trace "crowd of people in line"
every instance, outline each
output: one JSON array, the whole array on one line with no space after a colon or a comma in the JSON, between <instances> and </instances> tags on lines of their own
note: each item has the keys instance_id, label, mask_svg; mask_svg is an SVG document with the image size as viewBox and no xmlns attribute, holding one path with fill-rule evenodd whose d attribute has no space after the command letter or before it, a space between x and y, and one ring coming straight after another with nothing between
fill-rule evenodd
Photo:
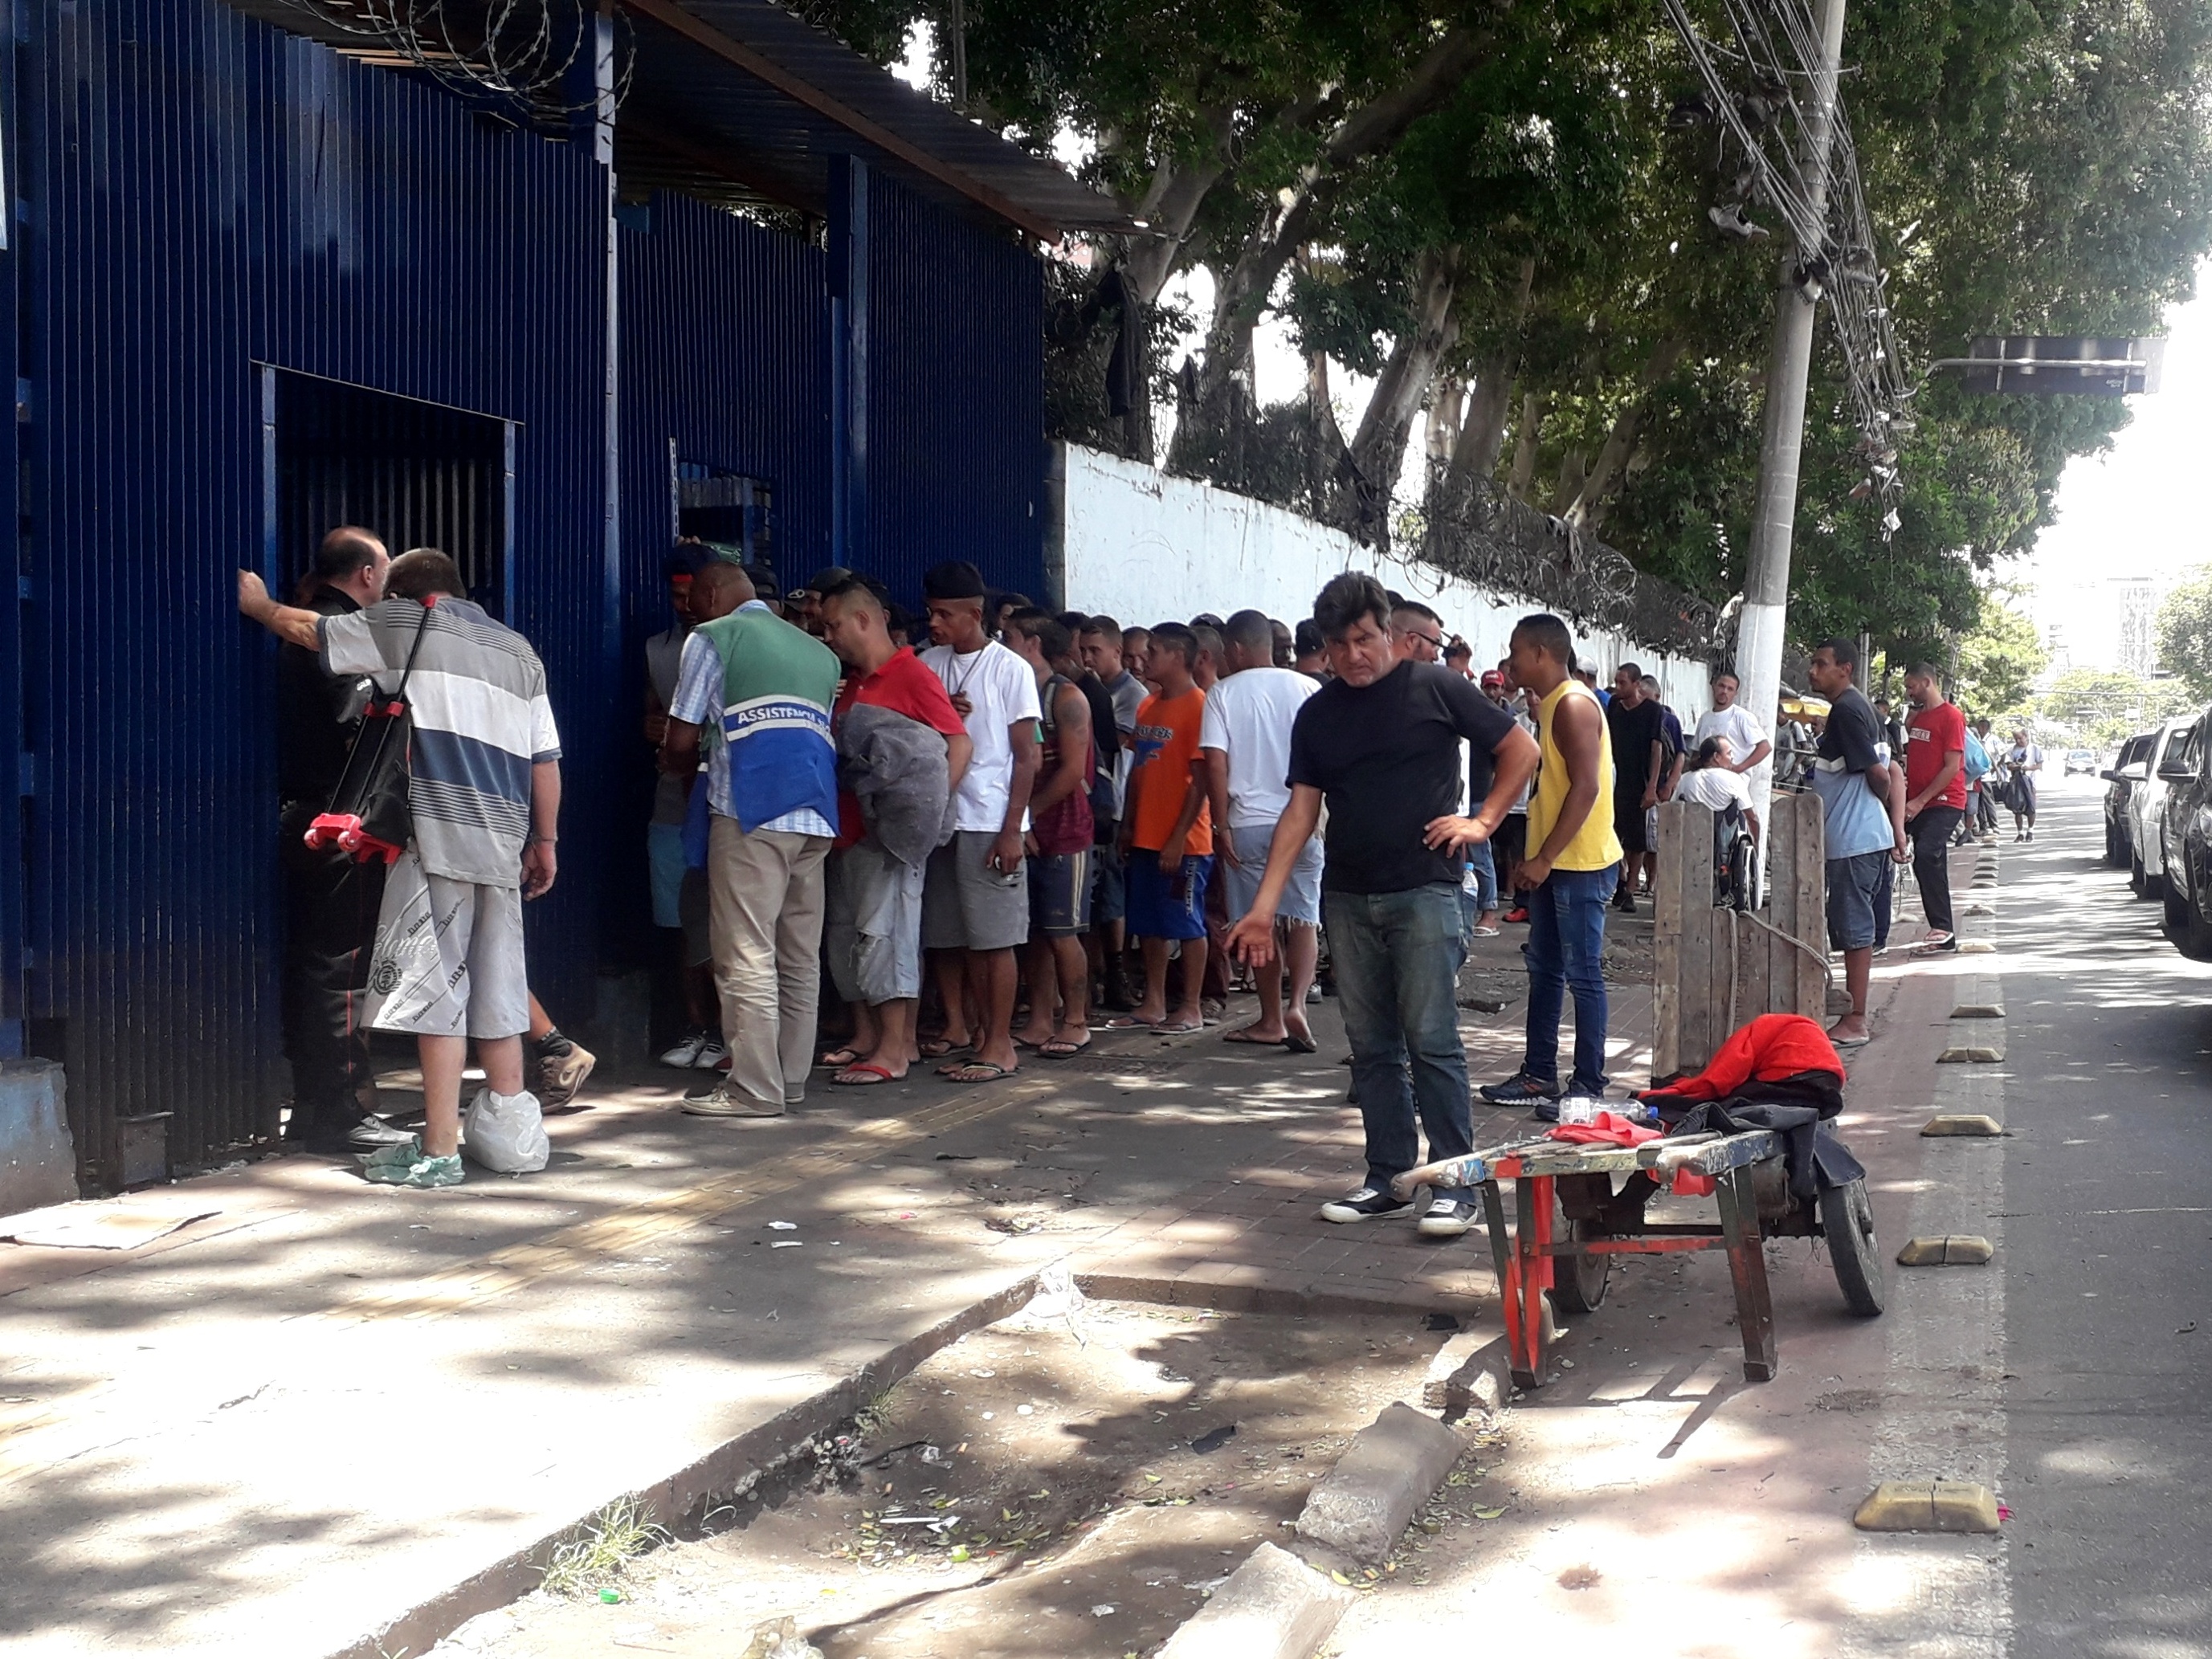
<instances>
[{"instance_id":1,"label":"crowd of people in line","mask_svg":"<svg viewBox=\"0 0 2212 1659\"><path fill-rule=\"evenodd\" d=\"M1403 1212L1392 1176L1472 1150L1471 1091L1457 1016L1457 975L1474 940L1524 925L1528 990L1522 1064L1480 1097L1556 1119L1560 1099L1607 1090L1606 915L1634 911L1654 872L1658 803L1680 798L1758 824L1750 776L1775 750L1724 672L1689 733L1652 677L1627 662L1602 690L1558 617L1523 617L1502 660L1482 670L1433 609L1354 572L1331 580L1295 628L1254 609L1134 627L993 592L968 562L931 568L917 615L867 575L832 568L786 595L769 574L687 542L665 564L675 624L647 642L644 735L659 766L647 852L653 916L680 977L690 1029L659 1058L695 1074L681 1109L707 1118L780 1117L811 1086L880 1088L927 1066L949 1083L983 1086L1084 1052L1098 1030L1188 1036L1222 1020L1232 988L1256 993L1257 1015L1223 1040L1314 1053L1307 1009L1325 979L1340 1000L1365 1131L1365 1179L1322 1213L1343 1223ZM301 605L281 605L241 572L240 608L285 641L284 815L290 907L286 1037L296 1078L291 1134L315 1149L361 1153L369 1179L416 1187L459 1182L461 1070L472 1040L488 1083L474 1114L559 1109L592 1063L528 993L519 908L556 879L561 753L540 664L526 641L469 601L451 559L430 549L390 559L372 535L349 527L326 538ZM1814 655L1810 677L1832 705L1803 763L1828 812L1831 942L1844 952L1854 1006L1832 1032L1842 1046L1864 1041L1865 981L1893 862L1912 859L1931 925L1921 950L1954 949L1943 859L1967 801L1966 728L1929 669L1914 668L1911 741L1853 689L1853 648L1832 641ZM295 833L328 804L362 708L405 703L412 723L411 836L388 872ZM377 1115L367 1030L417 1036L427 1114L419 1134ZM1435 1191L1418 1218L1423 1234L1455 1237L1474 1219L1471 1192ZM1571 1001L1575 1042L1563 1078L1559 1027Z\"/></svg>"}]
</instances>

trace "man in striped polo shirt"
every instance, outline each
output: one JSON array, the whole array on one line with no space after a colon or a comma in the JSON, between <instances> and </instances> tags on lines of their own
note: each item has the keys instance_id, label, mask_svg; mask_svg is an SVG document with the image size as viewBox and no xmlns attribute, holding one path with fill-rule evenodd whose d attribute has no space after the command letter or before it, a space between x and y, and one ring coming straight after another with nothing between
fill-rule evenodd
<instances>
[{"instance_id":1,"label":"man in striped polo shirt","mask_svg":"<svg viewBox=\"0 0 2212 1659\"><path fill-rule=\"evenodd\" d=\"M820 946L825 912L824 860L837 830L836 752L830 720L842 670L830 648L769 611L741 568L718 562L694 577L693 608L699 623L686 642L661 754L664 769L690 776L704 748L708 771L710 937L730 1064L726 1077L684 1099L685 1113L718 1117L774 1117L803 1099L811 1065L819 996ZM702 744L702 729L713 725L720 736Z\"/></svg>"},{"instance_id":2,"label":"man in striped polo shirt","mask_svg":"<svg viewBox=\"0 0 2212 1659\"><path fill-rule=\"evenodd\" d=\"M391 563L384 599L349 615L326 617L274 603L253 573L240 572L239 609L284 640L318 651L330 675L374 675L386 690L397 690L403 672L412 726L410 779L410 839L386 881L370 969L368 1024L417 1036L427 1121L420 1139L372 1156L363 1171L372 1182L423 1188L459 1183L459 1092L470 1040L475 1040L494 1106L538 1115L525 1079L521 1038L531 1023L520 904L549 890L556 879L560 749L541 663L528 642L470 601L455 562L436 549L415 549Z\"/></svg>"}]
</instances>

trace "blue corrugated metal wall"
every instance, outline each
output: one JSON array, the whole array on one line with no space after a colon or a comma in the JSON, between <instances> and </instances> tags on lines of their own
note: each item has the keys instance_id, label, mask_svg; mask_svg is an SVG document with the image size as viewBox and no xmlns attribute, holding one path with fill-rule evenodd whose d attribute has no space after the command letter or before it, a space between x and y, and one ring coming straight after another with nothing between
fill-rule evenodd
<instances>
[{"instance_id":1,"label":"blue corrugated metal wall","mask_svg":"<svg viewBox=\"0 0 2212 1659\"><path fill-rule=\"evenodd\" d=\"M234 614L233 567L259 562L265 503L256 361L518 421L517 619L545 658L572 779L589 780L610 758L617 702L605 631L604 446L605 176L583 149L479 125L450 97L270 29L204 0L20 0L16 191L29 213L16 258L29 394L23 534L30 747L38 758L29 840L29 1012L34 1041L61 1046L82 1153L112 1171L115 1114L171 1109L173 1150L197 1157L270 1124L284 1082L277 1054L271 648ZM564 815L562 884L532 910L532 981L558 1013L589 999L604 828L585 783Z\"/></svg>"},{"instance_id":2,"label":"blue corrugated metal wall","mask_svg":"<svg viewBox=\"0 0 2212 1659\"><path fill-rule=\"evenodd\" d=\"M909 603L918 600L921 572L943 559L969 559L994 585L1042 598L1046 458L1042 371L1043 293L1040 262L1009 239L986 233L872 170L868 172L865 562Z\"/></svg>"},{"instance_id":3,"label":"blue corrugated metal wall","mask_svg":"<svg viewBox=\"0 0 2212 1659\"><path fill-rule=\"evenodd\" d=\"M670 623L659 569L671 540L671 457L766 481L773 487L773 549L780 575L787 584L805 580L828 560L829 442L823 254L795 238L677 195L653 198L640 229L627 213L620 237L623 557L626 582L625 629L634 655L641 639Z\"/></svg>"}]
</instances>

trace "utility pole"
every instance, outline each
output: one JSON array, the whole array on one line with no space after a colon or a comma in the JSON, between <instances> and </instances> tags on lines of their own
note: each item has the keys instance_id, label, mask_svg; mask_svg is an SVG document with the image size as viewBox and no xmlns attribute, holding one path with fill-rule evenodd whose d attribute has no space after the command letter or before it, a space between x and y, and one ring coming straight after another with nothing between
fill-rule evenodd
<instances>
[{"instance_id":1,"label":"utility pole","mask_svg":"<svg viewBox=\"0 0 2212 1659\"><path fill-rule=\"evenodd\" d=\"M1799 260L1820 251L1791 246L1781 256L1765 393L1761 459L1736 652L1741 702L1765 726L1773 729L1777 718L1810 356L1817 309L1795 279ZM1800 167L1816 222L1825 220L1846 0L1817 0L1815 22L1821 55L1810 84ZM1771 760L1759 767L1752 785L1761 822L1771 822Z\"/></svg>"}]
</instances>

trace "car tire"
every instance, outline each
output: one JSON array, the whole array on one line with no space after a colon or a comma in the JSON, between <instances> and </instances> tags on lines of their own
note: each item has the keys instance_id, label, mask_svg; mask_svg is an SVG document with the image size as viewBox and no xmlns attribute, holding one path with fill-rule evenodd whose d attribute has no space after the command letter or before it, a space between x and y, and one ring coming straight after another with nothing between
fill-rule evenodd
<instances>
[{"instance_id":1,"label":"car tire","mask_svg":"<svg viewBox=\"0 0 2212 1659\"><path fill-rule=\"evenodd\" d=\"M2118 868L2124 866L2126 860L2121 850L2118 831L2108 818L2105 826L2105 842L2104 861L2110 867Z\"/></svg>"},{"instance_id":2,"label":"car tire","mask_svg":"<svg viewBox=\"0 0 2212 1659\"><path fill-rule=\"evenodd\" d=\"M2170 886L2163 900L2164 931L2182 956L2194 961L2212 961L2212 926L2206 923L2190 898Z\"/></svg>"},{"instance_id":3,"label":"car tire","mask_svg":"<svg viewBox=\"0 0 2212 1659\"><path fill-rule=\"evenodd\" d=\"M2148 902L2161 902L2168 886L2163 873L2163 859L2162 851L2155 866L2147 861L2142 866L2139 896Z\"/></svg>"},{"instance_id":4,"label":"car tire","mask_svg":"<svg viewBox=\"0 0 2212 1659\"><path fill-rule=\"evenodd\" d=\"M2141 860L2131 856L2130 862L2130 889L2138 900L2148 896L2146 890L2147 875Z\"/></svg>"}]
</instances>

